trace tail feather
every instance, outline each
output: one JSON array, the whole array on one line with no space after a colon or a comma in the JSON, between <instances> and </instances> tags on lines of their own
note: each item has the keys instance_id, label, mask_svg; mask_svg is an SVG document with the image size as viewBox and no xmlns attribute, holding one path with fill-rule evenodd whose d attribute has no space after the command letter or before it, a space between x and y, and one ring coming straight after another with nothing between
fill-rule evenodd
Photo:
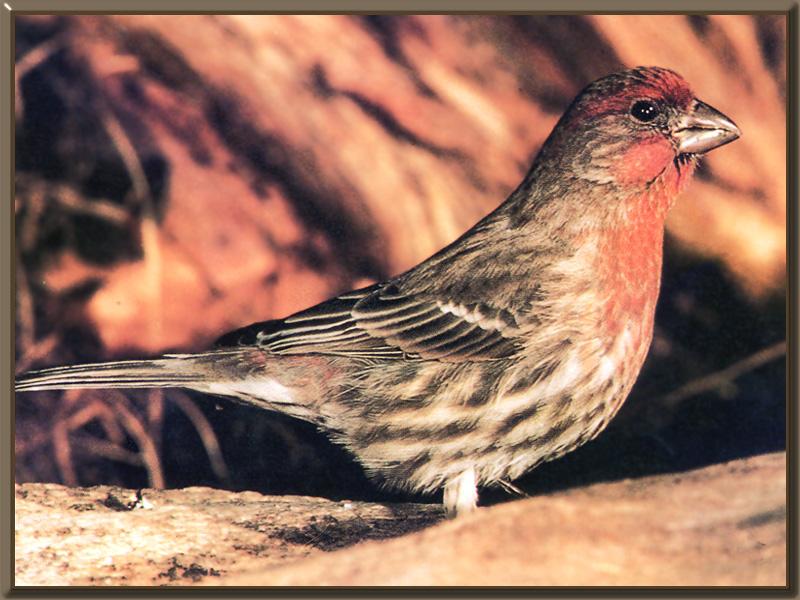
<instances>
[{"instance_id":1,"label":"tail feather","mask_svg":"<svg viewBox=\"0 0 800 600\"><path fill-rule=\"evenodd\" d=\"M303 402L304 390L294 390L282 384L278 366L265 370L261 350L243 348L238 349L221 349L199 354L167 355L153 360L133 360L58 367L25 373L15 380L15 392L78 389L140 388L159 388L178 387L232 398L246 404L283 413L315 423L321 423L321 415Z\"/></svg>"},{"instance_id":2,"label":"tail feather","mask_svg":"<svg viewBox=\"0 0 800 600\"><path fill-rule=\"evenodd\" d=\"M224 360L225 352L214 352L206 354L168 355L158 359L121 361L58 367L28 372L15 379L15 392L74 389L128 388L178 387L193 388L212 379L216 363L220 360Z\"/></svg>"}]
</instances>

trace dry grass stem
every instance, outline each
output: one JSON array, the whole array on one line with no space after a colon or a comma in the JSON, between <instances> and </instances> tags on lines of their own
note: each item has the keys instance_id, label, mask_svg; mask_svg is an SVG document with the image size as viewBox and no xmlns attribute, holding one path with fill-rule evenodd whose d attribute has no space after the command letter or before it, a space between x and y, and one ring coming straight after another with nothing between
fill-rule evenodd
<instances>
[{"instance_id":1,"label":"dry grass stem","mask_svg":"<svg viewBox=\"0 0 800 600\"><path fill-rule=\"evenodd\" d=\"M115 398L108 401L113 402L113 407L119 415L121 423L137 444L144 467L148 474L149 486L158 489L165 488L165 481L159 455L154 441L142 422L135 413L128 399L124 394L115 391L110 393Z\"/></svg>"},{"instance_id":2,"label":"dry grass stem","mask_svg":"<svg viewBox=\"0 0 800 600\"><path fill-rule=\"evenodd\" d=\"M757 352L719 371L688 382L675 390L659 398L655 402L656 406L672 409L684 401L705 392L716 390L728 385L741 376L786 355L786 341L781 341Z\"/></svg>"},{"instance_id":3,"label":"dry grass stem","mask_svg":"<svg viewBox=\"0 0 800 600\"><path fill-rule=\"evenodd\" d=\"M208 456L212 470L217 478L225 484L230 484L230 476L216 434L203 413L187 395L179 391L171 393L171 398L191 422L200 437Z\"/></svg>"}]
</instances>

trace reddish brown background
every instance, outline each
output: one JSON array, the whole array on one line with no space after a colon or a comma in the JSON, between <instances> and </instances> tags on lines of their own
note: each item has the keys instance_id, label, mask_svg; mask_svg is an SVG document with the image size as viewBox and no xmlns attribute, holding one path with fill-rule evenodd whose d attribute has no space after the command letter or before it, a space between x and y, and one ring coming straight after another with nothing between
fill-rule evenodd
<instances>
[{"instance_id":1,"label":"reddish brown background","mask_svg":"<svg viewBox=\"0 0 800 600\"><path fill-rule=\"evenodd\" d=\"M733 118L743 131L742 139L711 154L669 218L664 284L656 340L643 376L617 423L591 446L530 476L533 487L573 485L576 481L680 468L784 447L784 367L779 360L698 396L662 407L658 399L687 381L718 369L784 338L786 169L786 19L781 16L216 16L23 17L16 20L17 60L16 203L18 371L44 365L202 349L228 329L298 310L343 290L401 272L450 241L505 198L520 179L555 121L581 87L596 77L637 63L670 67L683 74L701 98ZM183 394L129 394L77 393L27 395L17 399L17 479L167 485L194 483L346 495L374 493L345 455L302 425L254 411L196 396L200 409Z\"/></svg>"}]
</instances>

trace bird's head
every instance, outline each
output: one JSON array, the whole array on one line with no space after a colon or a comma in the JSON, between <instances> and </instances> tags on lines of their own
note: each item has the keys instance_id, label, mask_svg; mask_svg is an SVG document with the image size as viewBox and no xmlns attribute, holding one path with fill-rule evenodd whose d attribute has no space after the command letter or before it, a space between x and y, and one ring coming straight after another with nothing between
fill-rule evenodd
<instances>
[{"instance_id":1,"label":"bird's head","mask_svg":"<svg viewBox=\"0 0 800 600\"><path fill-rule=\"evenodd\" d=\"M571 177L585 180L596 186L611 186L622 192L639 193L653 187L665 187L674 195L691 173L698 156L738 138L741 132L727 116L696 98L688 83L674 71L657 67L638 67L601 78L588 85L577 97L561 119L543 150L543 158L558 156L558 168L569 173Z\"/></svg>"}]
</instances>

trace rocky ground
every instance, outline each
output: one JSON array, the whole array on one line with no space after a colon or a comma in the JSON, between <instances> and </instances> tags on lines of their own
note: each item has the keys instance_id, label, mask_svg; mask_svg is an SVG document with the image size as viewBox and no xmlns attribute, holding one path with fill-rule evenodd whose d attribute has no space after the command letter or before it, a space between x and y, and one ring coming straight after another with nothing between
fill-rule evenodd
<instances>
[{"instance_id":1,"label":"rocky ground","mask_svg":"<svg viewBox=\"0 0 800 600\"><path fill-rule=\"evenodd\" d=\"M509 585L582 586L586 585L783 586L786 582L786 469L784 453L772 453L687 472L606 483L495 505L454 521L443 521L438 505L412 504L385 505L293 496L265 496L252 492L236 493L205 488L136 491L110 487L72 488L51 484L16 485L15 514L16 585L378 585Z\"/></svg>"}]
</instances>

